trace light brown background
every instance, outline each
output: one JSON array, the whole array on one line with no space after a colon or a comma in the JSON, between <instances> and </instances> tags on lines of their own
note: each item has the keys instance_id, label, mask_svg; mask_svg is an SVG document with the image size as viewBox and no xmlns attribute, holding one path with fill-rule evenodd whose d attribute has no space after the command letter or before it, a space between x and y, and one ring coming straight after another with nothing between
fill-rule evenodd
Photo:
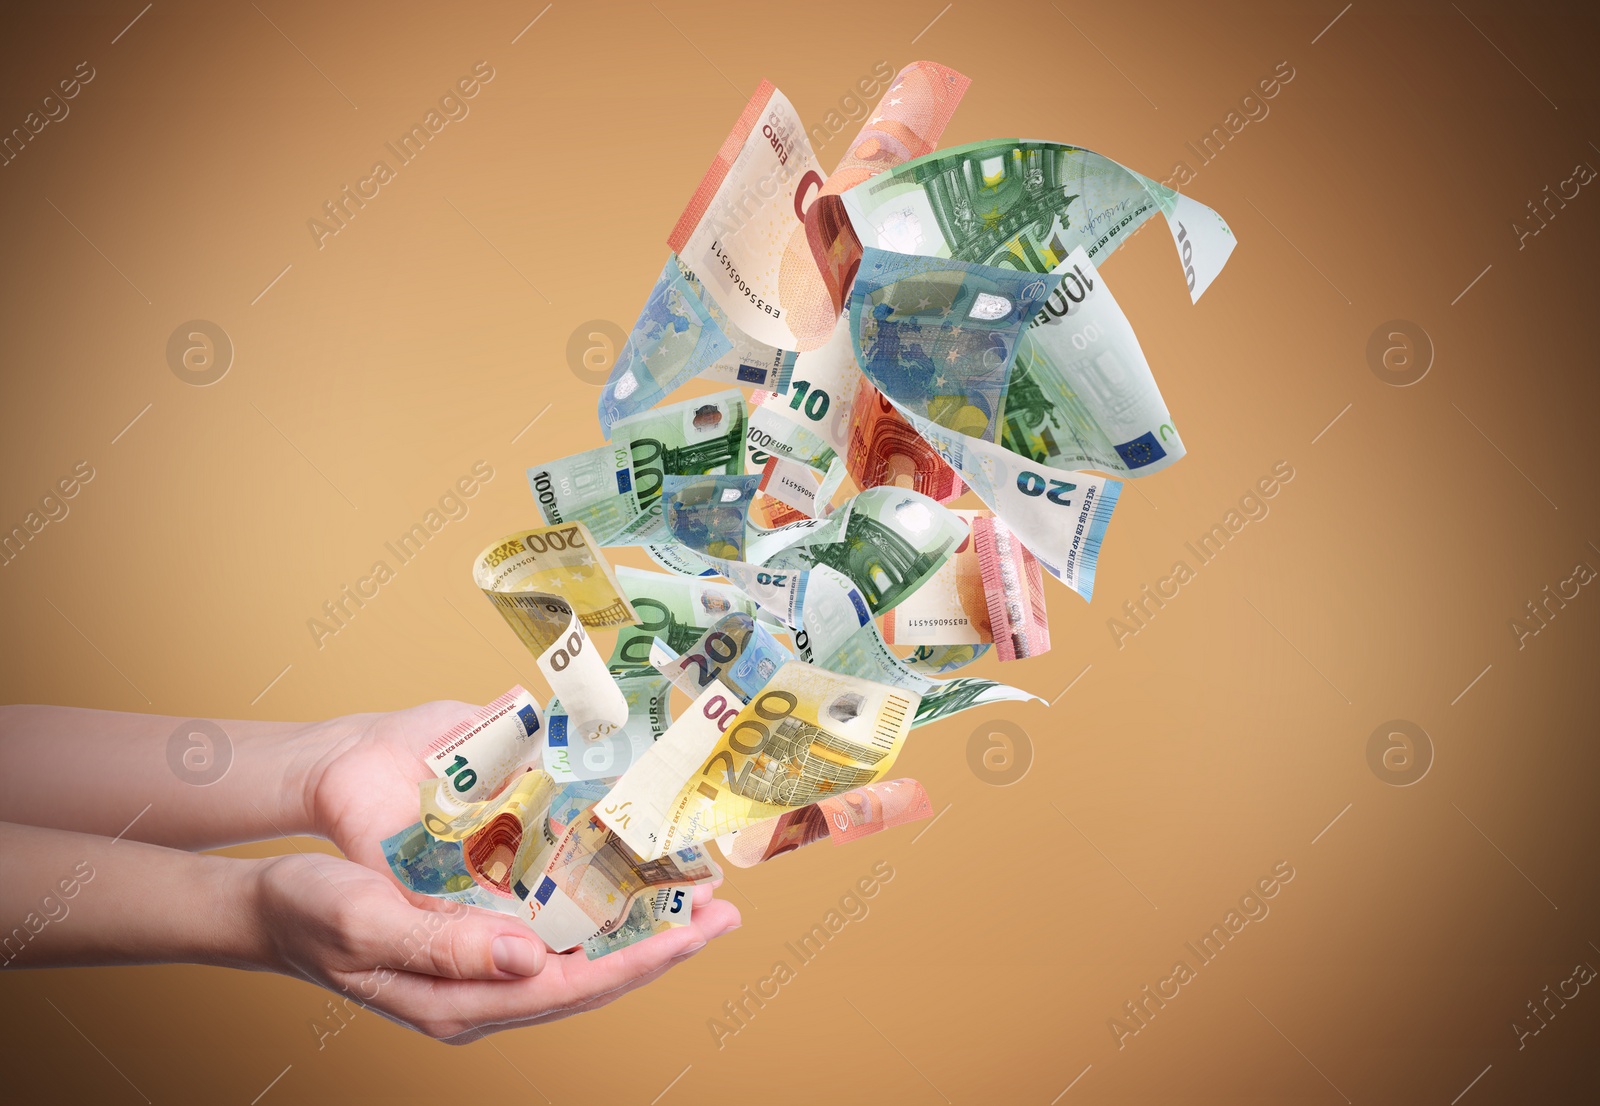
<instances>
[{"instance_id":1,"label":"light brown background","mask_svg":"<svg viewBox=\"0 0 1600 1106\"><path fill-rule=\"evenodd\" d=\"M81 460L98 475L0 578L6 641L0 698L212 717L310 718L450 696L484 701L537 672L468 580L471 555L534 516L523 467L598 443L594 390L568 371L568 336L594 318L629 325L665 256L664 237L754 84L770 77L815 124L877 63L936 58L973 77L945 144L1009 134L1078 142L1159 178L1283 60L1296 77L1186 190L1229 218L1240 247L1201 305L1190 307L1164 230L1141 236L1105 267L1190 445L1185 462L1125 492L1104 547L1094 604L1050 590L1054 651L1003 673L1059 702L975 712L918 732L901 763L946 811L934 827L802 854L729 880L746 925L668 978L600 1013L451 1050L364 1014L319 1052L309 1026L327 996L288 979L187 967L11 973L1 980L5 1090L22 1102L252 1102L306 1102L1056 1101L1073 1102L1574 1102L1596 1092L1600 993L1591 985L1520 1052L1510 1023L1581 960L1600 966L1594 680L1600 597L1589 587L1521 650L1509 621L1581 559L1600 568L1593 454L1597 188L1591 184L1521 250L1511 222L1582 160L1597 165L1593 15L1546 5L1358 4L1320 3L1045 5L916 2L627 6L557 2L514 42L543 4L153 4L135 1L7 14L0 36L0 129L9 130L84 59L97 76L0 177L1 523L8 529ZM479 459L497 474L480 496L341 633L317 650L305 624ZM480 59L497 72L470 108L322 250L305 224ZM859 920L720 1051L706 1025L880 859L898 873ZM1118 650L1105 623L1282 459L1297 477L1140 635ZM1120 1050L1107 1024L1280 860L1298 875L1216 962ZM207 389L181 383L165 362L169 334L195 317L224 327L238 350L229 375ZM1421 383L1395 389L1368 368L1368 335L1397 316L1426 328L1438 356ZM1421 783L1396 789L1368 768L1368 735L1396 716L1427 730L1437 758ZM1031 733L1036 759L1022 783L996 788L968 767L968 735L1005 716Z\"/></svg>"}]
</instances>

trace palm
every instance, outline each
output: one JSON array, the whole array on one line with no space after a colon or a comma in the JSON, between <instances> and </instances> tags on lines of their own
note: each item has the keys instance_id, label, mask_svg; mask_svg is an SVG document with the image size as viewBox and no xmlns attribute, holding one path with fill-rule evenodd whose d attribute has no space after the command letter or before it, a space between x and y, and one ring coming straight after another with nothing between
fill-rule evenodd
<instances>
[{"instance_id":1,"label":"palm","mask_svg":"<svg viewBox=\"0 0 1600 1106\"><path fill-rule=\"evenodd\" d=\"M450 701L434 701L396 712L351 719L357 730L323 767L312 798L318 830L354 862L384 873L389 870L380 845L381 841L419 820L418 784L432 776L421 755L428 742L480 708L472 704Z\"/></svg>"}]
</instances>

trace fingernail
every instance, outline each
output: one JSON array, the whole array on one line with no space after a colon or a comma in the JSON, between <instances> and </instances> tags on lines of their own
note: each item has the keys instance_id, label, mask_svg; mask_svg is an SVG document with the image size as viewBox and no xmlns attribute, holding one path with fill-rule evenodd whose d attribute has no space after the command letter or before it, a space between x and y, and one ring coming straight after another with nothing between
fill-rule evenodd
<instances>
[{"instance_id":1,"label":"fingernail","mask_svg":"<svg viewBox=\"0 0 1600 1106\"><path fill-rule=\"evenodd\" d=\"M525 977L533 976L540 970L539 957L534 944L528 940L511 936L499 936L492 941L491 952L493 964L498 970L510 974Z\"/></svg>"}]
</instances>

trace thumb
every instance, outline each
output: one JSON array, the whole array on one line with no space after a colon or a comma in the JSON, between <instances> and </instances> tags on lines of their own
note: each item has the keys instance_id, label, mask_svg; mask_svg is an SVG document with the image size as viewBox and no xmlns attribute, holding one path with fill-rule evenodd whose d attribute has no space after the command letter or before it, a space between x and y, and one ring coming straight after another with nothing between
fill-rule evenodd
<instances>
[{"instance_id":1,"label":"thumb","mask_svg":"<svg viewBox=\"0 0 1600 1106\"><path fill-rule=\"evenodd\" d=\"M549 950L526 925L509 916L460 904L444 909L420 909L400 900L386 903L379 916L371 920L370 936L379 942L375 962L398 970L455 979L502 980L531 977L543 970Z\"/></svg>"}]
</instances>

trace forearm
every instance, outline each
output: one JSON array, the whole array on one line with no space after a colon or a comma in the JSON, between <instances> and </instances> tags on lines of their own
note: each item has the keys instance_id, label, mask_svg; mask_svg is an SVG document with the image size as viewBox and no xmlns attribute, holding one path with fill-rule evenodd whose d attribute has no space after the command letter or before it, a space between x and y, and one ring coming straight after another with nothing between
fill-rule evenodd
<instances>
[{"instance_id":1,"label":"forearm","mask_svg":"<svg viewBox=\"0 0 1600 1106\"><path fill-rule=\"evenodd\" d=\"M204 849L238 842L314 832L309 795L320 764L354 737L354 725L342 720L310 724L228 721L185 727L183 718L31 705L0 708L0 815L0 819L30 825L140 840L183 849Z\"/></svg>"},{"instance_id":2,"label":"forearm","mask_svg":"<svg viewBox=\"0 0 1600 1106\"><path fill-rule=\"evenodd\" d=\"M264 862L183 853L136 842L0 822L0 970L84 965L183 962L257 968L266 966L271 955L255 909L255 872Z\"/></svg>"}]
</instances>

